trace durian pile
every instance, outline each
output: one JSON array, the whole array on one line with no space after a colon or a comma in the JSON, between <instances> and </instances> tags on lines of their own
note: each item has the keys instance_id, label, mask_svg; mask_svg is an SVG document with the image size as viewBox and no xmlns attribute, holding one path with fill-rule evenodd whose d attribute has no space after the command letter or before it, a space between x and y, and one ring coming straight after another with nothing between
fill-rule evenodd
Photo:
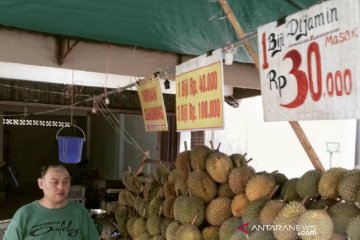
<instances>
[{"instance_id":1,"label":"durian pile","mask_svg":"<svg viewBox=\"0 0 360 240\"><path fill-rule=\"evenodd\" d=\"M219 147L215 151L204 145L200 145L190 150L186 150L178 154L175 163L175 168L171 170L161 163L150 177L138 177L131 171L125 172L122 180L126 188L119 193L118 204L115 214L118 229L122 235L122 239L149 240L238 240L246 239L257 240L294 240L298 239L329 240L339 240L343 239L360 240L360 170L349 170L341 168L332 168L324 173L314 170L310 170L298 178L288 179L284 174L277 172L256 172L245 154L233 154L229 156L219 151Z\"/></svg>"}]
</instances>

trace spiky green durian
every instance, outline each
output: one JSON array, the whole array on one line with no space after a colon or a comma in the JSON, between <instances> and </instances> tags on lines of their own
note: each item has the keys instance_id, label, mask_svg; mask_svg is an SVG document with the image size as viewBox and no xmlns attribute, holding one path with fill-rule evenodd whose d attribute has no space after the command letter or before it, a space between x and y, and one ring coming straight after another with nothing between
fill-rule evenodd
<instances>
[{"instance_id":1,"label":"spiky green durian","mask_svg":"<svg viewBox=\"0 0 360 240\"><path fill-rule=\"evenodd\" d=\"M336 199L339 195L337 189L343 174L348 170L338 167L336 168L332 168L327 171L324 173L322 175L319 182L319 194L325 199Z\"/></svg>"},{"instance_id":2,"label":"spiky green durian","mask_svg":"<svg viewBox=\"0 0 360 240\"><path fill-rule=\"evenodd\" d=\"M186 196L180 196L175 200L173 208L174 219L179 221L184 224L187 223L193 223L196 226L200 226L202 223L204 219L205 215L205 206L202 200L196 197L190 196L192 197ZM193 221L196 216L196 220L194 223L191 221Z\"/></svg>"},{"instance_id":3,"label":"spiky green durian","mask_svg":"<svg viewBox=\"0 0 360 240\"><path fill-rule=\"evenodd\" d=\"M232 215L235 217L242 217L243 213L244 213L249 203L250 203L245 194L241 194L237 195L232 199L231 208Z\"/></svg>"},{"instance_id":4,"label":"spiky green durian","mask_svg":"<svg viewBox=\"0 0 360 240\"><path fill-rule=\"evenodd\" d=\"M148 233L146 223L146 219L141 217L138 217L133 224L133 232L134 238L138 237L144 234Z\"/></svg>"},{"instance_id":5,"label":"spiky green durian","mask_svg":"<svg viewBox=\"0 0 360 240\"><path fill-rule=\"evenodd\" d=\"M310 170L303 174L301 178L297 181L296 186L296 191L298 194L302 199L306 197L312 198L316 198L319 194L319 190L318 185L322 174L320 171L314 170Z\"/></svg>"},{"instance_id":6,"label":"spiky green durian","mask_svg":"<svg viewBox=\"0 0 360 240\"><path fill-rule=\"evenodd\" d=\"M164 218L158 215L154 215L152 216L151 216L147 219L146 224L147 229L148 233L152 236L155 236L161 234L161 226L163 219Z\"/></svg>"},{"instance_id":7,"label":"spiky green durian","mask_svg":"<svg viewBox=\"0 0 360 240\"><path fill-rule=\"evenodd\" d=\"M187 181L187 184L188 188L193 196L197 197L203 200L204 203L207 203L213 199L217 194L217 186L213 179L212 179L206 171L199 170L195 170L189 174Z\"/></svg>"},{"instance_id":8,"label":"spiky green durian","mask_svg":"<svg viewBox=\"0 0 360 240\"><path fill-rule=\"evenodd\" d=\"M229 183L223 183L225 184L220 184L218 187L217 196L220 197L227 197L232 199L235 195L230 188L228 184Z\"/></svg>"},{"instance_id":9,"label":"spiky green durian","mask_svg":"<svg viewBox=\"0 0 360 240\"><path fill-rule=\"evenodd\" d=\"M268 198L262 198L264 199L259 199L255 201L249 203L243 214L242 218L244 223L249 223L249 229L251 229L255 226L257 226L261 224L260 219L261 210L269 200Z\"/></svg>"},{"instance_id":10,"label":"spiky green durian","mask_svg":"<svg viewBox=\"0 0 360 240\"><path fill-rule=\"evenodd\" d=\"M281 198L287 201L292 201L299 200L300 198L296 191L296 184L299 179L300 178L293 178L289 180L285 183L285 184L281 190Z\"/></svg>"},{"instance_id":11,"label":"spiky green durian","mask_svg":"<svg viewBox=\"0 0 360 240\"><path fill-rule=\"evenodd\" d=\"M353 170L347 171L347 172L343 174L339 184L338 187L338 192L341 198L346 201L353 202L360 202L360 171L359 169L355 169Z\"/></svg>"},{"instance_id":12,"label":"spiky green durian","mask_svg":"<svg viewBox=\"0 0 360 240\"><path fill-rule=\"evenodd\" d=\"M297 227L298 235L304 240L329 240L333 237L334 226L333 222L326 210L322 209L318 210L309 210L304 213L298 218L297 222L298 228ZM310 231L307 235L305 231ZM309 226L311 229L309 230Z\"/></svg>"},{"instance_id":13,"label":"spiky green durian","mask_svg":"<svg viewBox=\"0 0 360 240\"><path fill-rule=\"evenodd\" d=\"M290 227L284 228L275 228L273 232L276 239L287 240L297 240L298 236L298 235L294 227L296 225L298 217L304 213L306 212L306 210L303 204L299 202L295 201L291 201L283 207L274 221L274 225L288 226Z\"/></svg>"},{"instance_id":14,"label":"spiky green durian","mask_svg":"<svg viewBox=\"0 0 360 240\"><path fill-rule=\"evenodd\" d=\"M208 205L206 211L206 218L207 222L214 226L219 226L231 216L231 208L230 210L231 202L232 200L228 198L223 197L219 197L212 200L211 201Z\"/></svg>"},{"instance_id":15,"label":"spiky green durian","mask_svg":"<svg viewBox=\"0 0 360 240\"><path fill-rule=\"evenodd\" d=\"M229 156L233 162L233 165L236 167L246 167L248 164L248 160L246 158L246 154L247 156L246 152L245 154L244 154L237 153L233 154Z\"/></svg>"},{"instance_id":16,"label":"spiky green durian","mask_svg":"<svg viewBox=\"0 0 360 240\"><path fill-rule=\"evenodd\" d=\"M246 195L249 200L250 201L254 201L263 198L268 197L273 190L274 190L276 183L273 177L269 174L264 174L260 175L257 175L250 179L246 186L245 191Z\"/></svg>"},{"instance_id":17,"label":"spiky green durian","mask_svg":"<svg viewBox=\"0 0 360 240\"><path fill-rule=\"evenodd\" d=\"M347 237L348 235L349 240L353 240L360 239L360 215L359 215L355 217L350 221L350 222L347 227L346 231Z\"/></svg>"},{"instance_id":18,"label":"spiky green durian","mask_svg":"<svg viewBox=\"0 0 360 240\"><path fill-rule=\"evenodd\" d=\"M250 239L253 240L276 240L274 234L272 232L268 231L263 231L259 230L261 231L255 231L250 235Z\"/></svg>"},{"instance_id":19,"label":"spiky green durian","mask_svg":"<svg viewBox=\"0 0 360 240\"><path fill-rule=\"evenodd\" d=\"M166 239L169 240L175 240L176 234L177 231L182 224L178 221L172 221L169 225L166 230Z\"/></svg>"},{"instance_id":20,"label":"spiky green durian","mask_svg":"<svg viewBox=\"0 0 360 240\"><path fill-rule=\"evenodd\" d=\"M191 163L190 162L191 151L190 150L186 150L184 151L179 153L176 158L175 161L175 165L176 169L178 169L186 173L187 173L191 170L189 168Z\"/></svg>"},{"instance_id":21,"label":"spiky green durian","mask_svg":"<svg viewBox=\"0 0 360 240\"><path fill-rule=\"evenodd\" d=\"M255 175L255 171L253 167L248 166L246 167L240 167L234 168L230 171L229 176L228 183L230 188L234 194L240 194L244 192L245 190L246 185L251 178Z\"/></svg>"},{"instance_id":22,"label":"spiky green durian","mask_svg":"<svg viewBox=\"0 0 360 240\"><path fill-rule=\"evenodd\" d=\"M199 146L195 146L191 151L190 158L192 170L205 170L206 168L206 160L212 151L210 148L204 145L197 145Z\"/></svg>"},{"instance_id":23,"label":"spiky green durian","mask_svg":"<svg viewBox=\"0 0 360 240\"><path fill-rule=\"evenodd\" d=\"M178 240L202 240L202 235L200 231L196 226L189 224L182 224L184 225L180 226L176 233L176 235L175 239Z\"/></svg>"},{"instance_id":24,"label":"spiky green durian","mask_svg":"<svg viewBox=\"0 0 360 240\"><path fill-rule=\"evenodd\" d=\"M281 210L285 205L285 202L281 200L270 200L272 201L268 201L262 209L260 213L260 218L261 224L266 225L273 225L273 223L276 217Z\"/></svg>"},{"instance_id":25,"label":"spiky green durian","mask_svg":"<svg viewBox=\"0 0 360 240\"><path fill-rule=\"evenodd\" d=\"M206 169L210 176L214 181L219 183L223 183L227 182L229 175L230 171L233 167L233 165L232 161L226 154L216 151L211 153L208 157L206 161Z\"/></svg>"},{"instance_id":26,"label":"spiky green durian","mask_svg":"<svg viewBox=\"0 0 360 240\"><path fill-rule=\"evenodd\" d=\"M234 218L230 218L221 224L219 232L219 236L220 240L226 240L230 239L237 233L238 229L238 227L242 225L242 219L240 218L236 218L232 217Z\"/></svg>"},{"instance_id":27,"label":"spiky green durian","mask_svg":"<svg viewBox=\"0 0 360 240\"><path fill-rule=\"evenodd\" d=\"M360 209L355 205L351 203L344 202L340 202L331 206L329 210L329 213L332 218L335 225L335 232L339 234L345 234L346 230L346 227L351 220L353 218L357 215L360 214Z\"/></svg>"},{"instance_id":28,"label":"spiky green durian","mask_svg":"<svg viewBox=\"0 0 360 240\"><path fill-rule=\"evenodd\" d=\"M219 229L221 229L217 226L207 226L209 227L205 227L202 231L203 240L220 240L219 233Z\"/></svg>"}]
</instances>

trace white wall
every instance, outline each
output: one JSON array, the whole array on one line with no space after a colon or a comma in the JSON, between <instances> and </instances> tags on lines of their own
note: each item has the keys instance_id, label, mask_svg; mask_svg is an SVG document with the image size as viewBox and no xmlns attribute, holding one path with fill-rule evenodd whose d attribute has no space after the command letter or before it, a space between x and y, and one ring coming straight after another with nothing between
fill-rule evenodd
<instances>
[{"instance_id":1,"label":"white wall","mask_svg":"<svg viewBox=\"0 0 360 240\"><path fill-rule=\"evenodd\" d=\"M239 108L233 108L225 103L225 129L214 131L214 141L215 147L221 141L221 146L220 150L228 154L248 152L248 157L254 158L250 165L258 171L273 171L278 170L290 177L299 177L305 172L314 168L296 136L288 122L263 122L262 101L260 96L241 100ZM322 163L326 170L329 168L329 163L330 155L326 148L326 142L340 142L340 153L333 153L332 160L332 166L340 166L351 169L354 168L356 120L336 120L328 121L301 121L300 123L305 133ZM211 132L206 133L209 136Z\"/></svg>"}]
</instances>

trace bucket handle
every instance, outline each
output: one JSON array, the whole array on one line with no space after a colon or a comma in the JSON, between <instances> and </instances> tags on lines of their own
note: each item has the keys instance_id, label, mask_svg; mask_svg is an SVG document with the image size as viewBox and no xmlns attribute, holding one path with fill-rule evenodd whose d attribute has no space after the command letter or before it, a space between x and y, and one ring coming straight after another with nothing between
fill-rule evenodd
<instances>
[{"instance_id":1,"label":"bucket handle","mask_svg":"<svg viewBox=\"0 0 360 240\"><path fill-rule=\"evenodd\" d=\"M81 128L76 125L73 124L72 126L78 128L82 133L84 137L84 141L86 141L86 137L84 132ZM62 130L65 128L66 128L68 127L63 127L61 128L57 131L56 138L57 139L60 132Z\"/></svg>"}]
</instances>

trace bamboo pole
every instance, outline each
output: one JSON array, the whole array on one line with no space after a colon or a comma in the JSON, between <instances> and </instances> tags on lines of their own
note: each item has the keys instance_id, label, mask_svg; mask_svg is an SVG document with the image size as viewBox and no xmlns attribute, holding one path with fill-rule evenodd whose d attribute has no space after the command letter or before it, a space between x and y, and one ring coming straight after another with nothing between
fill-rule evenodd
<instances>
[{"instance_id":1,"label":"bamboo pole","mask_svg":"<svg viewBox=\"0 0 360 240\"><path fill-rule=\"evenodd\" d=\"M315 169L325 173L325 170L322 164L308 139L307 138L303 130L300 125L297 121L289 121L290 124L297 137L311 161ZM233 12L231 8L226 0L218 0L219 3L231 24L235 30L236 34L239 39L244 38L246 35L244 31ZM258 57L256 53L250 44L251 43L245 43L244 46L253 62L254 62L255 66L259 69L259 61Z\"/></svg>"}]
</instances>

